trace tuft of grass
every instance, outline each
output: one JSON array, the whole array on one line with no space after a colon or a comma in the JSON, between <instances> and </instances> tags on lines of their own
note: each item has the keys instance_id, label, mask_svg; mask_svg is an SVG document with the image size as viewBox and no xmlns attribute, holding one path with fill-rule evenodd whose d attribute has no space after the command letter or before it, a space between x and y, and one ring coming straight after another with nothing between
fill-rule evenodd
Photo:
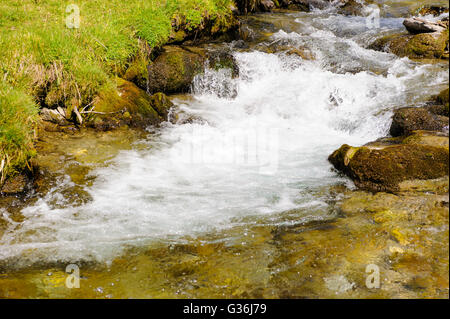
<instances>
[{"instance_id":1,"label":"tuft of grass","mask_svg":"<svg viewBox=\"0 0 450 319\"><path fill-rule=\"evenodd\" d=\"M68 1L52 0L0 0L0 135L1 147L0 162L5 159L2 174L10 174L24 166L33 154L32 139L32 125L36 120L39 107L82 107L90 103L98 92L104 88L113 86L115 76L124 74L134 57L148 54L148 49L161 45L168 41L174 28L181 25L188 30L202 26L205 19L222 21L231 15L230 6L234 0L72 0ZM80 8L80 29L70 29L66 27L66 6L74 3Z\"/></svg>"},{"instance_id":2,"label":"tuft of grass","mask_svg":"<svg viewBox=\"0 0 450 319\"><path fill-rule=\"evenodd\" d=\"M28 165L28 161L35 153L33 146L33 141L34 125L38 120L38 113L37 108L32 98L19 89L14 88L1 80L0 85L0 185L3 183L6 177L21 171Z\"/></svg>"}]
</instances>

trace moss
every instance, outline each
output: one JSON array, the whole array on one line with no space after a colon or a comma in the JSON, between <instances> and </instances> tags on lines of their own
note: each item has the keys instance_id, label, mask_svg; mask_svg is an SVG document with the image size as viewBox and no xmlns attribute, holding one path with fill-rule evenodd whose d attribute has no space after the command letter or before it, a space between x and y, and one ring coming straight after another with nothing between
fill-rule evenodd
<instances>
[{"instance_id":1,"label":"moss","mask_svg":"<svg viewBox=\"0 0 450 319\"><path fill-rule=\"evenodd\" d=\"M448 38L449 34L447 29L440 34L424 33L415 35L401 34L389 35L376 40L369 48L382 51L388 51L401 57L418 58L445 58L445 50L448 45Z\"/></svg>"},{"instance_id":2,"label":"moss","mask_svg":"<svg viewBox=\"0 0 450 319\"><path fill-rule=\"evenodd\" d=\"M187 91L189 88L194 76L202 72L204 67L205 58L204 53L200 54L198 50L192 50L175 46L166 46L163 53L148 67L149 80L148 85L148 90L153 93L160 92L171 93L175 93Z\"/></svg>"},{"instance_id":3,"label":"moss","mask_svg":"<svg viewBox=\"0 0 450 319\"><path fill-rule=\"evenodd\" d=\"M435 97L435 101L440 105L442 105L442 109L440 113L443 115L448 116L449 116L449 88L448 88L444 90L439 94L439 95Z\"/></svg>"},{"instance_id":4,"label":"moss","mask_svg":"<svg viewBox=\"0 0 450 319\"><path fill-rule=\"evenodd\" d=\"M134 83L139 87L143 89L146 89L148 81L148 74L147 67L150 62L149 59L141 55L134 59L128 68L123 78Z\"/></svg>"},{"instance_id":5,"label":"moss","mask_svg":"<svg viewBox=\"0 0 450 319\"><path fill-rule=\"evenodd\" d=\"M422 144L411 143L407 144L390 145L383 148L360 147L354 152L350 160L347 155L352 148L348 145L344 145L329 157L329 161L333 164L335 168L343 172L353 180L358 187L375 191L396 191L399 189L398 185L401 181L416 179L432 179L448 175L449 164L448 163L449 156L448 147L438 147Z\"/></svg>"},{"instance_id":6,"label":"moss","mask_svg":"<svg viewBox=\"0 0 450 319\"><path fill-rule=\"evenodd\" d=\"M144 126L157 124L167 119L166 115L162 113L162 109L170 103L165 96L150 97L147 93L132 83L123 79L117 78L115 87L107 87L101 91L94 103L94 110L105 114L96 114L93 118L89 119L89 125L98 128L108 129L123 125ZM160 102L164 100L165 104Z\"/></svg>"},{"instance_id":7,"label":"moss","mask_svg":"<svg viewBox=\"0 0 450 319\"><path fill-rule=\"evenodd\" d=\"M395 111L390 129L390 134L393 136L398 136L410 134L412 131L419 130L442 131L445 127L449 125L448 118L443 116L438 115L431 113L427 107L408 107L404 108L400 108Z\"/></svg>"},{"instance_id":8,"label":"moss","mask_svg":"<svg viewBox=\"0 0 450 319\"><path fill-rule=\"evenodd\" d=\"M159 116L165 120L168 120L170 107L173 107L173 104L165 94L161 93L156 93L150 98L153 109L159 114Z\"/></svg>"}]
</instances>

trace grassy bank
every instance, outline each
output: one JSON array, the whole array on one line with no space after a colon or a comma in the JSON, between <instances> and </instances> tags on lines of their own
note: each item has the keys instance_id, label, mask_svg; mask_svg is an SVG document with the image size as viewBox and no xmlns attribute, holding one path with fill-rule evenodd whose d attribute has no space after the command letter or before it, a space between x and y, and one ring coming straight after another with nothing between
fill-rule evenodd
<instances>
[{"instance_id":1,"label":"grassy bank","mask_svg":"<svg viewBox=\"0 0 450 319\"><path fill-rule=\"evenodd\" d=\"M206 21L213 21L215 28L225 26L231 15L230 7L233 0L78 0L70 1L48 0L0 0L0 165L3 178L26 166L27 159L34 153L32 145L33 129L32 123L36 123L39 107L55 108L59 106L70 109L75 107L80 108L90 103L98 91L105 87L115 85L113 80L115 76L123 74L135 56L148 56L152 48L165 43L174 36L175 31L181 28L187 31L198 28L202 28ZM66 19L76 11L66 12L67 5L74 3L79 7L80 24L78 28L67 28Z\"/></svg>"}]
</instances>

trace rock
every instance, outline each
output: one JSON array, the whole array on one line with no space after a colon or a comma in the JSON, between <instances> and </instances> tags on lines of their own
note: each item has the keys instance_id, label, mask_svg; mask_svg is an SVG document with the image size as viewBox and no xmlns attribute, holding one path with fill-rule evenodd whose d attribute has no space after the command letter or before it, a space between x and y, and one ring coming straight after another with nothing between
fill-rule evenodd
<instances>
[{"instance_id":1,"label":"rock","mask_svg":"<svg viewBox=\"0 0 450 319\"><path fill-rule=\"evenodd\" d=\"M352 15L356 16L357 15L361 15L364 8L364 5L354 0L341 0L339 5L338 6L338 13L344 15L348 15L346 16Z\"/></svg>"},{"instance_id":2,"label":"rock","mask_svg":"<svg viewBox=\"0 0 450 319\"><path fill-rule=\"evenodd\" d=\"M287 55L296 55L300 57L305 60L314 60L314 55L309 49L295 45L286 40L277 40L279 41L274 41L268 44L264 43L256 46L257 50L263 52L272 54L273 53L284 53Z\"/></svg>"},{"instance_id":3,"label":"rock","mask_svg":"<svg viewBox=\"0 0 450 319\"><path fill-rule=\"evenodd\" d=\"M448 117L449 115L449 89L447 88L448 89L442 91L440 94L435 97L433 102L437 104L438 105L433 105L429 106L430 112L431 112L435 114L446 116Z\"/></svg>"},{"instance_id":4,"label":"rock","mask_svg":"<svg viewBox=\"0 0 450 319\"><path fill-rule=\"evenodd\" d=\"M406 137L402 137L401 142L402 144L417 145L426 145L441 148L449 148L449 138L445 134L437 132L421 130L413 131L412 134Z\"/></svg>"},{"instance_id":5,"label":"rock","mask_svg":"<svg viewBox=\"0 0 450 319\"><path fill-rule=\"evenodd\" d=\"M165 46L163 52L153 63L148 66L148 86L147 88L150 93L163 92L167 94L176 93L187 92L195 75L203 72L206 59L204 50L177 46Z\"/></svg>"},{"instance_id":6,"label":"rock","mask_svg":"<svg viewBox=\"0 0 450 319\"><path fill-rule=\"evenodd\" d=\"M70 124L67 120L66 117L66 113L60 106L58 109L54 109L42 108L40 111L41 119L45 121L54 123L62 126L66 126Z\"/></svg>"},{"instance_id":7,"label":"rock","mask_svg":"<svg viewBox=\"0 0 450 319\"><path fill-rule=\"evenodd\" d=\"M449 125L449 121L448 117L443 116L434 114L429 111L427 107L406 107L404 108L400 108L395 111L390 129L390 134L395 137L409 134L413 131L418 130L443 131Z\"/></svg>"},{"instance_id":8,"label":"rock","mask_svg":"<svg viewBox=\"0 0 450 319\"><path fill-rule=\"evenodd\" d=\"M406 28L408 32L412 34L429 33L437 32L439 33L445 30L446 28L445 24L439 22L435 22L429 21L421 18L415 17L411 17L413 18L406 18L403 22L403 24Z\"/></svg>"},{"instance_id":9,"label":"rock","mask_svg":"<svg viewBox=\"0 0 450 319\"><path fill-rule=\"evenodd\" d=\"M442 13L449 12L449 8L448 7L436 6L423 6L418 10L417 9L416 14L419 14L423 16L428 15L438 16L442 14Z\"/></svg>"},{"instance_id":10,"label":"rock","mask_svg":"<svg viewBox=\"0 0 450 319\"><path fill-rule=\"evenodd\" d=\"M170 100L165 94L161 93L156 93L150 97L150 102L153 108L163 120L169 120L169 110L173 107L173 103Z\"/></svg>"},{"instance_id":11,"label":"rock","mask_svg":"<svg viewBox=\"0 0 450 319\"><path fill-rule=\"evenodd\" d=\"M436 141L429 138L417 138L417 140L410 136L403 142L391 145L367 145L360 147L352 147L345 144L329 156L329 160L337 170L341 171L353 180L356 186L363 189L377 192L378 191L394 192L400 190L399 184L405 181L412 180L423 180L434 179L448 175L449 163L449 152L448 147L440 146Z\"/></svg>"},{"instance_id":12,"label":"rock","mask_svg":"<svg viewBox=\"0 0 450 319\"><path fill-rule=\"evenodd\" d=\"M149 125L155 125L168 120L168 111L173 105L167 97L162 93L158 93L152 96L150 96L143 90L138 87L133 83L119 78L117 78L117 87L103 89L94 100L94 106L92 118L88 118L87 126L102 130L107 130L124 125L129 125L137 127L145 127Z\"/></svg>"},{"instance_id":13,"label":"rock","mask_svg":"<svg viewBox=\"0 0 450 319\"><path fill-rule=\"evenodd\" d=\"M370 49L392 53L402 57L407 57L415 59L428 58L448 58L448 29L440 33L422 33L414 35L406 34L398 34L386 36L378 39L369 46Z\"/></svg>"},{"instance_id":14,"label":"rock","mask_svg":"<svg viewBox=\"0 0 450 319\"><path fill-rule=\"evenodd\" d=\"M26 189L29 183L29 179L26 175L22 174L19 174L8 178L1 187L0 189L0 193L1 193L8 196L19 194L25 192Z\"/></svg>"},{"instance_id":15,"label":"rock","mask_svg":"<svg viewBox=\"0 0 450 319\"><path fill-rule=\"evenodd\" d=\"M148 72L147 67L150 61L145 57L139 56L132 61L124 75L124 79L128 81L132 82L142 89L147 89L148 77Z\"/></svg>"},{"instance_id":16,"label":"rock","mask_svg":"<svg viewBox=\"0 0 450 319\"><path fill-rule=\"evenodd\" d=\"M239 68L236 60L231 51L224 49L219 50L213 50L207 53L208 58L209 68L216 70L223 69L230 69L233 77L239 76Z\"/></svg>"},{"instance_id":17,"label":"rock","mask_svg":"<svg viewBox=\"0 0 450 319\"><path fill-rule=\"evenodd\" d=\"M261 0L259 4L259 6L260 10L264 12L268 12L272 11L273 8L274 10L275 5L273 1L269 0Z\"/></svg>"},{"instance_id":18,"label":"rock","mask_svg":"<svg viewBox=\"0 0 450 319\"><path fill-rule=\"evenodd\" d=\"M226 68L231 69L233 78L239 75L239 69L236 61L231 51L223 49L218 50L214 49L208 51L202 48L171 46L166 46L163 53L148 67L148 86L147 88L150 93L159 92L163 92L169 94L187 92L190 88L193 80L195 76L204 72L206 66L216 70Z\"/></svg>"}]
</instances>

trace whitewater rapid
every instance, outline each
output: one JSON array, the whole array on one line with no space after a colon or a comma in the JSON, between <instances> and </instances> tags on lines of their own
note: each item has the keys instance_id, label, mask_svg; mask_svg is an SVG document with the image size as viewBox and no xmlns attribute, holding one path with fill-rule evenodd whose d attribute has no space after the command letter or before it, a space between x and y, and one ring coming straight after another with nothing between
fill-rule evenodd
<instances>
[{"instance_id":1,"label":"whitewater rapid","mask_svg":"<svg viewBox=\"0 0 450 319\"><path fill-rule=\"evenodd\" d=\"M0 240L0 260L17 262L94 260L106 261L119 255L124 248L145 245L155 240L181 240L186 237L227 229L242 224L279 224L286 221L283 212L298 209L297 218L322 218L328 207L327 198L317 195L317 189L341 183L351 186L351 182L334 172L327 160L328 155L343 144L360 145L387 135L393 108L415 104L425 92L430 95L438 92L439 86L449 81L446 70L366 49L365 42L375 31L363 29L363 20L319 13L315 16L291 15L291 24L299 26L297 31L280 29L269 37L269 42L282 41L291 45L307 47L314 55L314 59L306 60L296 55L270 54L257 50L234 50L234 55L240 70L239 78L232 78L230 72L209 70L194 80L191 98L174 98L175 112L191 116L193 120L182 123L165 123L157 133L140 142L140 147L120 153L107 167L99 168L91 173L97 177L92 186L83 187L93 200L79 206L63 200L61 189L75 183L68 177L34 204L22 210L23 222L9 220L8 229ZM382 25L387 31L400 28L398 19L386 19ZM7 221L8 211L2 210ZM336 20L342 25L336 29Z\"/></svg>"}]
</instances>

